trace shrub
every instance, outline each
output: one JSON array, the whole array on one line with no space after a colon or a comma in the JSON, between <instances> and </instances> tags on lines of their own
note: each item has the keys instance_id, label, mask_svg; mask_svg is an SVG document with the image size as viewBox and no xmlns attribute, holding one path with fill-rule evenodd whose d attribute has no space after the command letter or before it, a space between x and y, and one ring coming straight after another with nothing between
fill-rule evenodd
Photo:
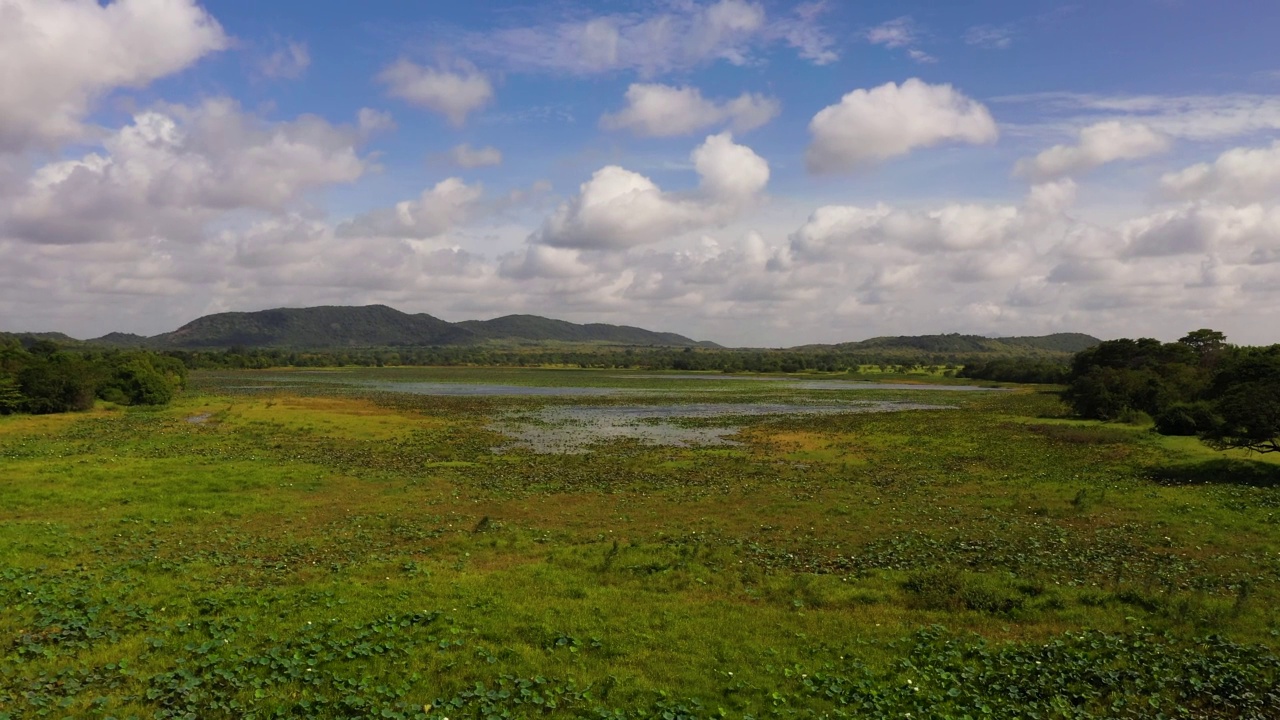
<instances>
[{"instance_id":1,"label":"shrub","mask_svg":"<svg viewBox=\"0 0 1280 720\"><path fill-rule=\"evenodd\" d=\"M1025 598L1012 589L984 577L967 575L953 568L939 568L912 573L903 585L909 597L909 606L915 609L955 612L965 610L970 610L992 614L1009 614L1021 609L1025 604Z\"/></svg>"},{"instance_id":2,"label":"shrub","mask_svg":"<svg viewBox=\"0 0 1280 720\"><path fill-rule=\"evenodd\" d=\"M1215 417L1212 406L1204 401L1194 403L1173 403L1155 418L1155 430L1162 435L1181 436L1194 436L1207 431L1214 427L1218 422Z\"/></svg>"}]
</instances>

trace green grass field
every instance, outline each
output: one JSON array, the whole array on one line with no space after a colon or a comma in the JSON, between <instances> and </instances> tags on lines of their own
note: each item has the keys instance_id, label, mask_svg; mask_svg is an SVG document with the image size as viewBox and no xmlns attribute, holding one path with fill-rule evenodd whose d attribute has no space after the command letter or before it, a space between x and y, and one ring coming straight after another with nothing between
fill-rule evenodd
<instances>
[{"instance_id":1,"label":"green grass field","mask_svg":"<svg viewBox=\"0 0 1280 720\"><path fill-rule=\"evenodd\" d=\"M0 717L235 718L795 717L906 718L1277 718L1280 706L1280 464L1265 456L1216 453L1193 440L1163 438L1139 427L1073 421L1054 393L1029 387L999 392L807 388L789 383L605 371L393 368L360 371L197 373L186 395L162 410L106 409L75 415L0 418ZM616 438L577 454L541 454L507 445L494 419L550 406L853 401L869 398L953 405L953 409L867 414L748 416L680 420L687 425L738 427L733 446L675 448ZM435 396L393 392L402 381L619 389L600 396Z\"/></svg>"}]
</instances>

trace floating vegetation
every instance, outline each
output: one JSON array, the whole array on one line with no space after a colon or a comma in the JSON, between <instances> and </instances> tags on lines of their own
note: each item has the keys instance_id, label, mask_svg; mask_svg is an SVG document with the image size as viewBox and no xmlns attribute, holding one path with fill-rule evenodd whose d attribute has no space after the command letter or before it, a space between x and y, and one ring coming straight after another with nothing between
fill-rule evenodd
<instances>
[{"instance_id":1,"label":"floating vegetation","mask_svg":"<svg viewBox=\"0 0 1280 720\"><path fill-rule=\"evenodd\" d=\"M872 413L954 409L954 407L905 402L855 401L840 405L762 403L693 403L633 406L622 405L600 406L552 406L530 413L512 414L501 418L490 427L512 438L515 446L541 453L584 453L596 445L619 439L633 440L648 444L684 447L741 444L731 438L740 431L740 426L720 424L738 419L764 416L825 415L841 413ZM709 427L697 422L708 420L720 422Z\"/></svg>"}]
</instances>

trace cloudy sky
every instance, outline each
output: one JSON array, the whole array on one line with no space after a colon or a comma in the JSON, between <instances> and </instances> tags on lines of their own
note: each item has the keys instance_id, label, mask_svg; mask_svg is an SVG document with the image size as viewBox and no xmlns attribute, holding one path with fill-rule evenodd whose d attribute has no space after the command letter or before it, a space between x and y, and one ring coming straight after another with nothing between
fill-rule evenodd
<instances>
[{"instance_id":1,"label":"cloudy sky","mask_svg":"<svg viewBox=\"0 0 1280 720\"><path fill-rule=\"evenodd\" d=\"M87 338L113 330L155 334L209 312L290 306L381 303L452 320L532 313L571 320L634 324L734 345L774 346L923 333L1039 334L1060 331L1173 339L1190 329L1212 326L1239 343L1280 342L1280 56L1274 48L1280 5L1273 0L1003 0L947 4L928 0L695 0L418 3L217 0L0 0L0 330L57 330Z\"/></svg>"}]
</instances>

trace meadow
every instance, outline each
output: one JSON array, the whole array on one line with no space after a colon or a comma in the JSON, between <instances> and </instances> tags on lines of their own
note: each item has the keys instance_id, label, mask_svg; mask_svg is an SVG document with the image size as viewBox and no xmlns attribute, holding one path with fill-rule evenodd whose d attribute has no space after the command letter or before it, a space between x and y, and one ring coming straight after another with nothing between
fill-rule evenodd
<instances>
[{"instance_id":1,"label":"meadow","mask_svg":"<svg viewBox=\"0 0 1280 720\"><path fill-rule=\"evenodd\" d=\"M67 415L0 417L0 718L767 718L1277 718L1280 712L1280 463L1273 457L1211 450L1193 439L1158 436L1144 426L1074 420L1051 386L947 391L966 382L932 376L876 387L832 375L793 380L595 370L373 368L356 370L195 372L187 391L163 408L109 406ZM588 439L558 452L512 437L513 426L556 426ZM631 409L609 434L590 435L607 408ZM466 389L476 384L504 386L502 395ZM680 413L690 404L715 407L714 412Z\"/></svg>"}]
</instances>

